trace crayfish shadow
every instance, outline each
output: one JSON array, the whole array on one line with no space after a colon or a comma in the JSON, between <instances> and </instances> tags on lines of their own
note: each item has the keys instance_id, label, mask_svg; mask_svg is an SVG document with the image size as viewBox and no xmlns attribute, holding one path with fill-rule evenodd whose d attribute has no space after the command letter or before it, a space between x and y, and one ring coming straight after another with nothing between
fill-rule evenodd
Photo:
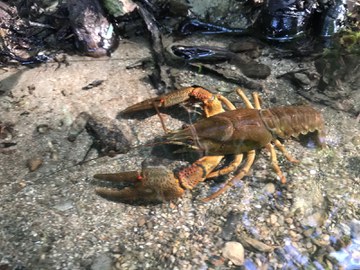
<instances>
[{"instance_id":1,"label":"crayfish shadow","mask_svg":"<svg viewBox=\"0 0 360 270\"><path fill-rule=\"evenodd\" d=\"M151 151L151 156L155 158L155 160L164 159L171 161L177 161L181 160L186 161L192 163L194 162L203 156L205 156L200 152L187 150L182 146L170 144L166 144L166 143L160 141L160 143L156 145L154 145Z\"/></svg>"},{"instance_id":2,"label":"crayfish shadow","mask_svg":"<svg viewBox=\"0 0 360 270\"><path fill-rule=\"evenodd\" d=\"M126 119L130 119L143 120L156 114L156 111L155 111L148 109L146 110L144 110L135 112L127 113L119 112L117 113L116 118L117 120Z\"/></svg>"},{"instance_id":3,"label":"crayfish shadow","mask_svg":"<svg viewBox=\"0 0 360 270\"><path fill-rule=\"evenodd\" d=\"M318 132L314 131L316 132L310 132L306 134L305 135L301 134L297 137L297 141L304 147L312 149L317 148L321 148L322 146L319 141L321 138L318 137Z\"/></svg>"}]
</instances>

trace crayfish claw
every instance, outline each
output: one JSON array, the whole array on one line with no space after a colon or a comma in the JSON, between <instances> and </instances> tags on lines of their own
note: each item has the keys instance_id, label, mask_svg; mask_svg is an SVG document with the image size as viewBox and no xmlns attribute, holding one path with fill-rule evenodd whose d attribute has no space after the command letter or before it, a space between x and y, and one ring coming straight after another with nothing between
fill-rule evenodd
<instances>
[{"instance_id":1,"label":"crayfish claw","mask_svg":"<svg viewBox=\"0 0 360 270\"><path fill-rule=\"evenodd\" d=\"M181 103L190 99L190 95L193 91L196 88L192 87L187 87L179 90L173 91L167 94L157 97L148 99L141 102L135 104L127 108L120 113L124 114L132 113L136 112L149 109L167 108Z\"/></svg>"},{"instance_id":2,"label":"crayfish claw","mask_svg":"<svg viewBox=\"0 0 360 270\"><path fill-rule=\"evenodd\" d=\"M146 168L141 172L133 171L110 174L96 174L94 177L98 179L114 182L122 182L131 183L131 185L119 190L107 188L100 188L96 189L96 193L102 197L110 200L128 203L141 201L154 203L159 202L173 200L183 195L184 189L182 188L172 172L162 167L152 167L150 168Z\"/></svg>"},{"instance_id":3,"label":"crayfish claw","mask_svg":"<svg viewBox=\"0 0 360 270\"><path fill-rule=\"evenodd\" d=\"M153 109L156 107L158 107L156 108L162 107L162 102L163 104L161 97L156 97L154 98L148 99L141 102L135 104L126 108L126 109L121 112L121 114L127 114L136 112L144 110Z\"/></svg>"}]
</instances>

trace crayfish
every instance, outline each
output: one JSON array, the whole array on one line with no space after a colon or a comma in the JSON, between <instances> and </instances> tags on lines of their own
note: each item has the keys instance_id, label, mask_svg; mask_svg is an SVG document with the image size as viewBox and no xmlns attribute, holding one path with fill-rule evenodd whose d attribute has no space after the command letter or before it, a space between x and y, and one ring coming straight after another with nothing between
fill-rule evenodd
<instances>
[{"instance_id":1,"label":"crayfish","mask_svg":"<svg viewBox=\"0 0 360 270\"><path fill-rule=\"evenodd\" d=\"M122 113L130 113L146 109L168 107L193 98L202 102L205 118L180 130L169 133L165 137L165 143L180 145L190 149L203 152L204 156L191 165L175 173L162 167L147 168L140 171L131 171L112 174L96 174L94 178L117 182L125 182L134 184L121 190L102 188L95 190L99 195L109 199L124 202L130 202L142 200L147 202L166 201L173 200L182 196L187 189L192 189L199 183L211 178L235 172L235 176L225 182L223 187L202 201L208 201L223 193L247 175L255 159L256 151L264 147L270 152L271 165L283 184L287 181L278 164L275 147L279 149L290 162L299 162L289 154L279 139L286 139L292 136L296 137L302 134L313 133L315 140L319 146L324 146L324 122L321 113L308 105L296 106L283 106L266 109L261 109L259 95L253 92L254 106L240 89L236 91L245 104L245 108L236 108L225 96L213 94L201 87L188 87L156 98L149 99L129 107ZM217 170L217 168L225 155L235 155L234 160L227 166ZM240 170L238 168L242 162L245 153L248 158ZM225 112L224 105L227 109Z\"/></svg>"}]
</instances>

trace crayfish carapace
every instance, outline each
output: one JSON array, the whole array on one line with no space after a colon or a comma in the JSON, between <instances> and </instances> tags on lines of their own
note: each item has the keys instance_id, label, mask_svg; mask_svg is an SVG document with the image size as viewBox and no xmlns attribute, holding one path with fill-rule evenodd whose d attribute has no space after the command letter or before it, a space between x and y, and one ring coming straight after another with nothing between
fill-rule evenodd
<instances>
[{"instance_id":1,"label":"crayfish carapace","mask_svg":"<svg viewBox=\"0 0 360 270\"><path fill-rule=\"evenodd\" d=\"M313 133L319 146L324 146L324 122L321 113L309 106L285 106L261 109L258 93L253 93L254 106L240 89L237 92L245 104L245 108L236 108L228 99L220 95L215 95L200 87L188 87L153 99L149 99L129 107L122 113L127 113L154 108L168 107L193 98L202 102L206 118L199 121L180 130L171 133L165 136L165 143L182 145L186 147L204 152L205 156L176 174L162 167L148 168L141 171L133 171L110 174L96 174L95 178L109 181L134 183L134 185L120 190L100 188L96 190L98 194L106 198L123 202L129 202L142 200L148 202L164 201L173 200L181 196L188 189L192 189L199 183L207 179L235 172L235 176L230 179L216 192L203 200L208 201L223 193L244 177L249 171L255 159L256 150L265 147L270 153L271 165L283 184L286 180L278 164L275 147L279 149L289 161L294 163L299 162L289 155L282 144L278 139L285 139L292 136L296 137L301 134ZM225 155L235 155L234 159L227 167L216 169ZM245 153L247 157L245 164L238 170ZM224 111L223 104L228 110Z\"/></svg>"}]
</instances>

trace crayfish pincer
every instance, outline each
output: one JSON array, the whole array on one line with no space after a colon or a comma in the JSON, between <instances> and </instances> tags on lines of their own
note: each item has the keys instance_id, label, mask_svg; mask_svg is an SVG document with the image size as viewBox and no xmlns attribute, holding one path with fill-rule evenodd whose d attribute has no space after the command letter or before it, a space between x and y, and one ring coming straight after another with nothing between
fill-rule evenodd
<instances>
[{"instance_id":1,"label":"crayfish pincer","mask_svg":"<svg viewBox=\"0 0 360 270\"><path fill-rule=\"evenodd\" d=\"M254 106L248 99L240 88L237 92L245 104L245 108L237 108L225 97L213 94L201 87L188 87L162 96L144 101L129 107L124 112L129 113L146 109L166 107L194 98L203 104L205 118L180 130L170 133L164 137L165 143L180 145L189 149L203 152L204 156L189 166L175 173L162 167L148 168L138 172L134 171L111 174L96 174L95 178L111 181L132 183L133 185L120 190L102 188L97 190L98 194L106 198L123 202L134 202L139 201L152 202L173 200L181 196L188 189L192 189L199 183L205 180L234 172L235 176L226 181L223 187L203 200L208 201L223 193L247 175L255 159L256 150L266 148L270 154L271 165L282 183L287 182L278 164L275 147L279 149L290 162L300 162L289 155L279 140L312 133L317 143L320 147L324 146L324 121L320 112L309 106L282 106L265 109L261 109L258 93L253 93ZM235 155L234 160L230 164L222 168L217 168L225 155ZM245 164L239 168L245 153L247 158Z\"/></svg>"}]
</instances>

